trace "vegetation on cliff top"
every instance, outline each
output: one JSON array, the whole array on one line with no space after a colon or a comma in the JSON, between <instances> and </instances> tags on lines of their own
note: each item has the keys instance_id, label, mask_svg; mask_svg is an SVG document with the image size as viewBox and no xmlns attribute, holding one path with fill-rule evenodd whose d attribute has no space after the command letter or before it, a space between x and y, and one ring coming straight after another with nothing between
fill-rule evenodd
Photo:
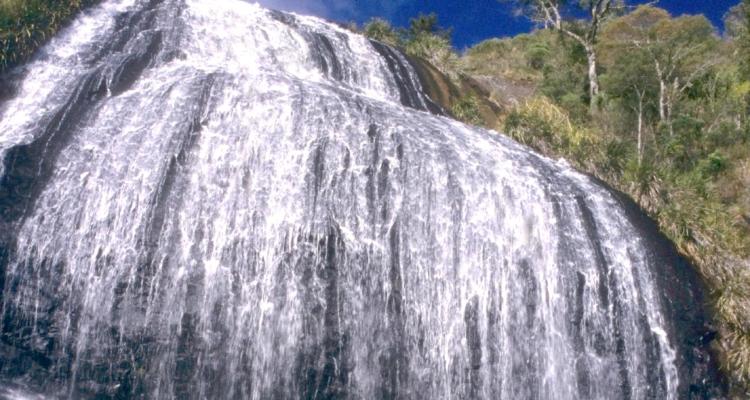
<instances>
[{"instance_id":1,"label":"vegetation on cliff top","mask_svg":"<svg viewBox=\"0 0 750 400\"><path fill-rule=\"evenodd\" d=\"M508 39L503 45L519 48L524 57L522 70L531 68L530 83L536 87L536 95L505 116L502 126L508 134L548 154L567 158L580 169L592 173L628 194L659 222L663 232L675 242L681 252L693 260L710 289L718 321L720 352L724 369L735 378L739 391L747 391L750 380L750 177L750 75L748 71L748 1L728 13L726 35L720 38L715 27L703 16L671 16L667 11L651 6L641 6L631 12L608 20L603 26L597 46L601 91L594 100L587 89L585 52L577 43L544 31L537 32L522 40ZM482 52L480 46L467 52L466 59L477 65L491 57L503 57L502 53ZM587 111L590 100L596 102L593 110ZM489 73L478 68L469 71L482 74Z\"/></svg>"},{"instance_id":2,"label":"vegetation on cliff top","mask_svg":"<svg viewBox=\"0 0 750 400\"><path fill-rule=\"evenodd\" d=\"M388 22L379 18L372 19L362 28L362 32L370 38L401 49L410 56L419 58L427 61L450 79L455 87L462 88L466 86L464 81L466 76L458 54L454 51L451 41L451 30L442 28L439 24L437 14L421 14L411 19L408 28L395 28ZM485 122L481 114L476 92L459 90L460 97L443 106L456 118L469 124L483 125Z\"/></svg>"},{"instance_id":3,"label":"vegetation on cliff top","mask_svg":"<svg viewBox=\"0 0 750 400\"><path fill-rule=\"evenodd\" d=\"M510 38L488 40L468 49L458 60L442 51L435 65L450 77L467 75L487 84L494 100L502 102L509 86L524 86L530 94L508 100L517 106L485 123L550 156L566 158L580 170L590 173L631 196L659 223L662 231L693 261L711 291L712 304L717 316L719 362L733 380L736 396L750 394L750 123L748 116L750 108L750 0L743 0L726 15L723 36L704 16L672 16L665 10L649 5L624 9L622 2L611 2L610 8L599 10L595 35L590 35L593 20L538 20L549 28ZM365 34L404 48L411 54L431 60L435 53L415 51L424 48L420 35L404 36L381 20L366 25ZM558 2L518 1L533 19L546 14L537 5ZM475 116L467 118L465 113L453 112L464 121L476 124ZM570 2L570 6L595 5L602 2ZM596 56L593 78L591 54ZM597 90L591 90L592 78L596 80Z\"/></svg>"},{"instance_id":4,"label":"vegetation on cliff top","mask_svg":"<svg viewBox=\"0 0 750 400\"><path fill-rule=\"evenodd\" d=\"M80 9L95 2L97 0L0 0L0 72L4 71L29 57L42 43L56 32Z\"/></svg>"}]
</instances>

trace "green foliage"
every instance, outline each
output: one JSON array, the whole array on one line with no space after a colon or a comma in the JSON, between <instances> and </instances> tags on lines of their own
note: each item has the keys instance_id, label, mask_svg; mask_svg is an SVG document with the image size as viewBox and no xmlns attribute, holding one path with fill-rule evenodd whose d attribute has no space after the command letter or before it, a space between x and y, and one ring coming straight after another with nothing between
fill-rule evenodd
<instances>
[{"instance_id":1,"label":"green foliage","mask_svg":"<svg viewBox=\"0 0 750 400\"><path fill-rule=\"evenodd\" d=\"M600 166L598 175L602 176L607 181L618 181L623 174L627 166L632 164L634 152L628 142L614 138L604 143L604 158Z\"/></svg>"},{"instance_id":2,"label":"green foliage","mask_svg":"<svg viewBox=\"0 0 750 400\"><path fill-rule=\"evenodd\" d=\"M443 29L439 26L437 14L433 13L427 14L420 13L418 16L410 19L410 24L408 34L413 37L421 35L435 35L443 37L450 40L450 30Z\"/></svg>"},{"instance_id":3,"label":"green foliage","mask_svg":"<svg viewBox=\"0 0 750 400\"><path fill-rule=\"evenodd\" d=\"M526 53L526 58L528 66L534 70L542 70L547 63L547 61L550 57L550 47L545 43L541 42L531 43Z\"/></svg>"},{"instance_id":4,"label":"green foliage","mask_svg":"<svg viewBox=\"0 0 750 400\"><path fill-rule=\"evenodd\" d=\"M406 53L412 56L422 58L428 61L442 72L452 78L457 78L461 71L458 57L453 49L450 37L450 30L441 28L438 23L437 14L421 14L410 20L410 27L406 29L395 29L385 20L378 18L371 19L363 28L363 33L369 38L380 41L395 47L403 48Z\"/></svg>"},{"instance_id":5,"label":"green foliage","mask_svg":"<svg viewBox=\"0 0 750 400\"><path fill-rule=\"evenodd\" d=\"M618 133L624 133L623 130L635 131L639 114L645 124L655 124L658 118L658 107L659 83L648 58L643 52L619 51L613 54L604 53L608 57L605 59L607 68L601 79L602 86L606 92L612 114L622 114L627 116L628 123L614 128L618 129Z\"/></svg>"},{"instance_id":6,"label":"green foliage","mask_svg":"<svg viewBox=\"0 0 750 400\"><path fill-rule=\"evenodd\" d=\"M732 7L725 15L723 19L724 21L725 34L730 38L735 40L740 38L747 33L748 27L748 14L750 11L750 2L745 1Z\"/></svg>"},{"instance_id":7,"label":"green foliage","mask_svg":"<svg viewBox=\"0 0 750 400\"><path fill-rule=\"evenodd\" d=\"M626 159L621 177L618 181L623 188L647 211L653 213L658 211L660 203L663 201L662 194L662 189L663 179L659 174L658 165L652 157L646 157L642 160L637 159L634 152Z\"/></svg>"},{"instance_id":8,"label":"green foliage","mask_svg":"<svg viewBox=\"0 0 750 400\"><path fill-rule=\"evenodd\" d=\"M507 135L548 155L565 158L578 168L595 175L628 194L658 221L662 230L697 267L711 291L721 332L720 345L725 349L722 367L733 376L735 386L750 388L750 276L746 264L750 257L750 39L748 32L750 0L744 0L727 19L727 40L720 41L714 27L702 16L673 17L664 10L647 5L609 21L603 26L598 47L601 76L601 106L595 115L588 114L586 101L585 54L580 45L545 30L506 39L491 39L471 48L463 58L470 74L496 77L507 80L528 79L536 85L536 96L511 110L504 121Z\"/></svg>"},{"instance_id":9,"label":"green foliage","mask_svg":"<svg viewBox=\"0 0 750 400\"><path fill-rule=\"evenodd\" d=\"M92 4L96 0L0 0L0 72L22 61L33 53L46 39L52 35L76 12L82 7Z\"/></svg>"},{"instance_id":10,"label":"green foliage","mask_svg":"<svg viewBox=\"0 0 750 400\"><path fill-rule=\"evenodd\" d=\"M567 112L544 97L532 98L524 104L510 112L505 121L505 132L516 140L544 153L561 155L580 165L588 165L596 156L590 152L595 149L598 139L587 129L573 123Z\"/></svg>"},{"instance_id":11,"label":"green foliage","mask_svg":"<svg viewBox=\"0 0 750 400\"><path fill-rule=\"evenodd\" d=\"M718 175L718 174L727 170L729 165L729 160L718 150L716 150L700 161L698 165L698 171L703 175L707 177L714 177Z\"/></svg>"},{"instance_id":12,"label":"green foliage","mask_svg":"<svg viewBox=\"0 0 750 400\"><path fill-rule=\"evenodd\" d=\"M517 82L528 82L541 87L543 92L556 99L560 99L567 94L571 93L582 99L585 94L585 73L586 63L585 54L579 45L562 39L559 34L548 30L540 30L529 34L523 34L512 38L490 39L482 42L468 49L462 60L465 70L473 75L498 76Z\"/></svg>"},{"instance_id":13,"label":"green foliage","mask_svg":"<svg viewBox=\"0 0 750 400\"><path fill-rule=\"evenodd\" d=\"M726 44L719 41L711 24L703 16L686 16L674 18L661 9L644 5L627 15L608 21L603 28L599 45L602 90L600 114L590 118L583 112L586 104L585 55L581 46L546 29L506 39L492 39L479 44L466 53L464 61L470 74L495 76L513 80L523 77L537 85L537 95L545 95L547 104L537 99L510 112L506 120L506 131L519 140L551 154L570 157L576 154L566 138L570 132L566 120L577 130L596 132L588 142L596 161L585 168L646 202L647 197L654 215L674 202L688 202L689 196L676 196L675 192L697 195L692 202L723 203L714 195L718 182L738 174L739 165L749 158L747 100L750 93L750 80L741 67L750 57L740 57L743 42L738 38ZM661 82L665 83L664 100L670 103L672 115L667 124L659 121ZM735 208L734 213L750 215L750 202L725 204L724 209ZM642 123L643 154L640 160L635 150L639 115ZM734 202L750 196L735 193L722 197ZM730 225L731 237L741 238L741 228ZM722 184L722 193L725 187L745 188L747 184ZM691 220L687 220L675 225L691 226ZM705 245L690 256L706 252ZM570 160L581 166L588 165L582 160ZM656 66L657 62L664 71L659 76ZM675 217L690 215L672 212ZM736 22L741 20L742 14L737 12Z\"/></svg>"},{"instance_id":14,"label":"green foliage","mask_svg":"<svg viewBox=\"0 0 750 400\"><path fill-rule=\"evenodd\" d=\"M457 119L468 124L481 125L483 121L479 108L479 104L477 98L472 95L461 97L451 108L451 114Z\"/></svg>"},{"instance_id":15,"label":"green foliage","mask_svg":"<svg viewBox=\"0 0 750 400\"><path fill-rule=\"evenodd\" d=\"M442 72L447 75L452 79L457 79L461 71L459 60L457 55L453 49L450 37L450 30L441 28L438 22L438 18L436 14L432 13L427 15L421 14L410 20L410 26L408 30L402 32L405 52L410 55L422 58L428 61Z\"/></svg>"},{"instance_id":16,"label":"green foliage","mask_svg":"<svg viewBox=\"0 0 750 400\"><path fill-rule=\"evenodd\" d=\"M624 0L579 0L575 1L559 0L500 0L513 2L521 6L521 10L531 19L540 25L554 30L567 39L577 44L585 53L586 67L584 71L587 82L585 88L587 94L584 98L592 115L596 113L597 109L601 106L601 97L599 80L598 49L599 35L603 24L620 11L624 9ZM581 19L577 16L586 14L587 18Z\"/></svg>"},{"instance_id":17,"label":"green foliage","mask_svg":"<svg viewBox=\"0 0 750 400\"><path fill-rule=\"evenodd\" d=\"M401 45L401 39L398 33L393 28L388 21L386 21L380 18L374 18L365 24L362 32L369 38L397 47Z\"/></svg>"},{"instance_id":18,"label":"green foliage","mask_svg":"<svg viewBox=\"0 0 750 400\"><path fill-rule=\"evenodd\" d=\"M737 380L741 381L750 375L750 338L750 318L749 314L750 304L748 304L747 293L750 293L750 274L746 271L741 271L735 274L740 277L727 282L717 302L717 310L722 320L727 322L731 328L724 331L724 341L728 349L727 354L728 363L730 367L726 367L728 374Z\"/></svg>"},{"instance_id":19,"label":"green foliage","mask_svg":"<svg viewBox=\"0 0 750 400\"><path fill-rule=\"evenodd\" d=\"M588 118L589 102L586 54L582 46L576 42L565 40L563 36L556 34L549 38L546 45L559 56L550 59L542 69L542 79L538 86L540 93L549 97L564 108L577 122Z\"/></svg>"},{"instance_id":20,"label":"green foliage","mask_svg":"<svg viewBox=\"0 0 750 400\"><path fill-rule=\"evenodd\" d=\"M683 100L700 80L711 74L720 57L716 57L716 49L721 47L713 25L703 16L692 16L688 15L672 18L666 10L643 4L631 13L618 18L607 24L602 33L600 47L605 62L617 69L620 63L628 61L623 57L631 57L649 68L624 68L659 84L659 97L658 101L660 121L670 129L674 112L681 106ZM644 85L640 91L650 89ZM613 92L619 91L616 86Z\"/></svg>"},{"instance_id":21,"label":"green foliage","mask_svg":"<svg viewBox=\"0 0 750 400\"><path fill-rule=\"evenodd\" d=\"M743 82L750 82L750 0L744 0L741 5L736 7L738 14L738 24L734 26L736 35L734 42L736 49L736 55L739 60L739 70L742 76ZM747 109L750 110L750 94L745 94Z\"/></svg>"},{"instance_id":22,"label":"green foliage","mask_svg":"<svg viewBox=\"0 0 750 400\"><path fill-rule=\"evenodd\" d=\"M667 126L661 125L661 131L659 135L659 144L665 159L670 161L670 166L679 171L687 171L695 167L697 160L704 155L705 151L703 137L704 121L689 115L681 115L675 119L673 126L674 134L670 134Z\"/></svg>"},{"instance_id":23,"label":"green foliage","mask_svg":"<svg viewBox=\"0 0 750 400\"><path fill-rule=\"evenodd\" d=\"M461 71L459 60L449 40L443 36L425 33L421 33L410 37L405 42L405 50L408 55L422 58L428 61L442 72L453 79L457 79Z\"/></svg>"},{"instance_id":24,"label":"green foliage","mask_svg":"<svg viewBox=\"0 0 750 400\"><path fill-rule=\"evenodd\" d=\"M528 81L535 82L541 79L541 70L529 65L532 57L529 53L528 48L533 45L528 42L537 35L520 35L513 38L491 39L484 41L468 49L462 61L467 71L474 75L493 76L501 76L516 81ZM536 65L548 63L548 59L538 59L541 52L537 52L534 62ZM543 43L537 44L542 47Z\"/></svg>"}]
</instances>

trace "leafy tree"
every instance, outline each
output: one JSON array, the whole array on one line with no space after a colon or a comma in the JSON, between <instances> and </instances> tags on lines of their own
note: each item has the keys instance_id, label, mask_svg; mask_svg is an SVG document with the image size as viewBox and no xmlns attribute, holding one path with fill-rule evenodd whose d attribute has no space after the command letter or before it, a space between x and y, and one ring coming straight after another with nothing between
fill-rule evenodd
<instances>
[{"instance_id":1,"label":"leafy tree","mask_svg":"<svg viewBox=\"0 0 750 400\"><path fill-rule=\"evenodd\" d=\"M747 33L748 25L748 15L750 5L750 1L745 0L731 8L724 16L725 35L734 40L740 39Z\"/></svg>"},{"instance_id":2,"label":"leafy tree","mask_svg":"<svg viewBox=\"0 0 750 400\"><path fill-rule=\"evenodd\" d=\"M645 130L656 108L656 103L655 99L658 93L659 85L650 69L649 60L643 52L617 52L611 56L608 64L607 73L601 78L608 95L612 100L616 100L626 113L634 115L636 122L636 138L637 160L639 166L643 161L645 142Z\"/></svg>"},{"instance_id":3,"label":"leafy tree","mask_svg":"<svg viewBox=\"0 0 750 400\"><path fill-rule=\"evenodd\" d=\"M421 34L431 34L435 32L438 28L438 19L435 13L426 14L420 13L418 16L410 19L410 33L415 36Z\"/></svg>"},{"instance_id":4,"label":"leafy tree","mask_svg":"<svg viewBox=\"0 0 750 400\"><path fill-rule=\"evenodd\" d=\"M742 4L744 9L745 19L744 30L740 39L740 66L746 83L750 81L750 0L744 0ZM747 114L750 114L750 93L746 95L747 110Z\"/></svg>"},{"instance_id":5,"label":"leafy tree","mask_svg":"<svg viewBox=\"0 0 750 400\"><path fill-rule=\"evenodd\" d=\"M533 20L541 24L546 28L552 28L573 39L584 48L588 66L587 74L588 79L590 103L593 109L600 89L597 65L598 59L596 46L599 38L599 32L604 22L617 10L623 5L621 0L511 0L519 4L524 12ZM583 11L588 14L589 18L586 22L578 20L573 17Z\"/></svg>"},{"instance_id":6,"label":"leafy tree","mask_svg":"<svg viewBox=\"0 0 750 400\"><path fill-rule=\"evenodd\" d=\"M713 25L703 16L683 16L673 19L667 11L648 5L639 7L633 12L607 24L602 35L608 46L632 53L641 52L648 58L659 83L659 111L660 121L669 127L670 134L674 134L671 124L675 104L696 81L707 73L717 60L708 54L719 45Z\"/></svg>"},{"instance_id":7,"label":"leafy tree","mask_svg":"<svg viewBox=\"0 0 750 400\"><path fill-rule=\"evenodd\" d=\"M725 30L728 35L736 45L736 57L739 61L740 72L744 81L746 86L750 86L750 0L743 0L743 2L737 5L730 10L725 17ZM750 92L746 96L747 113L750 114Z\"/></svg>"},{"instance_id":8,"label":"leafy tree","mask_svg":"<svg viewBox=\"0 0 750 400\"><path fill-rule=\"evenodd\" d=\"M451 29L442 28L439 23L437 14L433 13L427 14L421 13L415 17L410 19L410 26L407 35L413 38L423 35L434 35L442 37L449 41L451 36Z\"/></svg>"},{"instance_id":9,"label":"leafy tree","mask_svg":"<svg viewBox=\"0 0 750 400\"><path fill-rule=\"evenodd\" d=\"M545 65L543 69L543 78L538 87L540 92L553 99L557 104L561 106L578 122L585 120L588 114L590 103L584 94L587 83L586 74L586 56L581 46L569 41L560 40L558 35L554 39L554 49L558 54L553 60Z\"/></svg>"}]
</instances>

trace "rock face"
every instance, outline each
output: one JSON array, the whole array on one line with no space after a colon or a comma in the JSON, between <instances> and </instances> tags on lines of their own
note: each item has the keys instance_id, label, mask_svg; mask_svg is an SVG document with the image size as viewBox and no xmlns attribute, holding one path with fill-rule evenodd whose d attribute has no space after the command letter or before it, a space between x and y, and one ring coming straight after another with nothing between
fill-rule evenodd
<instances>
[{"instance_id":1,"label":"rock face","mask_svg":"<svg viewBox=\"0 0 750 400\"><path fill-rule=\"evenodd\" d=\"M79 18L8 82L14 94L0 104L0 258L2 286L0 374L6 397L25 391L56 398L417 399L675 399L720 397L724 390L707 349L711 334L702 305L701 287L690 268L631 203L568 166L540 156L494 132L468 127L445 117L422 88L426 84L402 53L317 19L274 12L241 1L177 0L108 0Z\"/></svg>"},{"instance_id":2,"label":"rock face","mask_svg":"<svg viewBox=\"0 0 750 400\"><path fill-rule=\"evenodd\" d=\"M463 98L472 97L476 102L478 112L483 127L498 128L502 117L507 114L513 104L505 102L501 106L492 99L492 94L485 88L490 86L466 75L461 75L456 78L457 84L453 82L436 68L427 62L417 58L409 58L409 61L414 69L422 85L422 89L426 95L442 108L441 112L449 114L455 105Z\"/></svg>"}]
</instances>

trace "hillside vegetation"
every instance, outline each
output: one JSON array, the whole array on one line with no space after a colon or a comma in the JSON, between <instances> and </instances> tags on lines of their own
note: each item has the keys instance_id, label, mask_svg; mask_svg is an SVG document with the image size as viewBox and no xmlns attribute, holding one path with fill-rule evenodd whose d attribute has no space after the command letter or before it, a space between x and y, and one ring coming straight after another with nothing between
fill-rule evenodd
<instances>
[{"instance_id":1,"label":"hillside vegetation","mask_svg":"<svg viewBox=\"0 0 750 400\"><path fill-rule=\"evenodd\" d=\"M665 10L649 5L613 12L600 22L594 49L586 49L562 29L543 29L511 38L492 39L478 44L459 56L451 49L448 32L437 27L436 16L415 17L409 30L394 29L382 20L373 21L364 28L366 35L404 48L409 54L430 60L452 80L466 75L482 83L494 102L513 105L495 118L485 118L479 123L497 129L548 155L567 158L577 169L594 175L632 197L652 217L683 254L694 262L710 290L718 331L717 350L723 368L731 378L736 397L750 396L750 200L750 32L750 0L744 0L726 15L723 35L703 16L672 16ZM589 58L591 51L597 54L598 91L590 91ZM454 115L472 124L478 121L470 106ZM581 32L588 21L573 21L568 25L573 32Z\"/></svg>"},{"instance_id":2,"label":"hillside vegetation","mask_svg":"<svg viewBox=\"0 0 750 400\"><path fill-rule=\"evenodd\" d=\"M97 0L0 0L0 73L26 59L48 38L56 32L80 9L95 2Z\"/></svg>"}]
</instances>

